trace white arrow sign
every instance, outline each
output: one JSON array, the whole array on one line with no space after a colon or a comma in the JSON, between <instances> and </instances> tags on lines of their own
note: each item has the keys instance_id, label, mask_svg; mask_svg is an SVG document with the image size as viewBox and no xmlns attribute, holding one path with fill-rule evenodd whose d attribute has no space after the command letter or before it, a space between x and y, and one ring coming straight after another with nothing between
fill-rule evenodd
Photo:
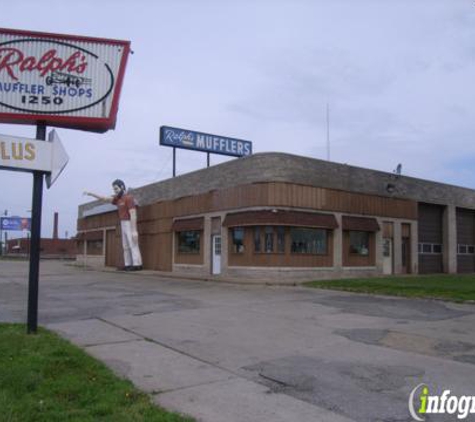
<instances>
[{"instance_id":1,"label":"white arrow sign","mask_svg":"<svg viewBox=\"0 0 475 422\"><path fill-rule=\"evenodd\" d=\"M69 161L69 157L66 152L60 139L55 130L52 130L48 136L48 140L52 146L51 169L51 173L46 176L46 182L48 189L49 189L59 176Z\"/></svg>"},{"instance_id":2,"label":"white arrow sign","mask_svg":"<svg viewBox=\"0 0 475 422\"><path fill-rule=\"evenodd\" d=\"M54 129L49 134L48 138L49 142L19 137L0 135L0 169L5 169L21 171L40 171L49 173L46 177L46 182L49 189L66 165L69 159L59 138Z\"/></svg>"}]
</instances>

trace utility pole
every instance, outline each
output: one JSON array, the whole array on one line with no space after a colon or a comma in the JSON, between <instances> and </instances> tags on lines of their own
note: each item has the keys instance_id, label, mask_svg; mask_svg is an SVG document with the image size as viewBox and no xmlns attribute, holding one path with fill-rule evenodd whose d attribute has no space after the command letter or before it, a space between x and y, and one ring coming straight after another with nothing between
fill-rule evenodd
<instances>
[{"instance_id":1,"label":"utility pole","mask_svg":"<svg viewBox=\"0 0 475 422\"><path fill-rule=\"evenodd\" d=\"M0 226L0 255L4 255L6 252L7 233L7 231L5 231L5 240L4 242L3 233L3 226ZM8 214L8 210L5 209L3 215L6 217Z\"/></svg>"},{"instance_id":2,"label":"utility pole","mask_svg":"<svg viewBox=\"0 0 475 422\"><path fill-rule=\"evenodd\" d=\"M327 102L326 107L326 114L327 134L327 161L330 161L330 109L329 102Z\"/></svg>"}]
</instances>

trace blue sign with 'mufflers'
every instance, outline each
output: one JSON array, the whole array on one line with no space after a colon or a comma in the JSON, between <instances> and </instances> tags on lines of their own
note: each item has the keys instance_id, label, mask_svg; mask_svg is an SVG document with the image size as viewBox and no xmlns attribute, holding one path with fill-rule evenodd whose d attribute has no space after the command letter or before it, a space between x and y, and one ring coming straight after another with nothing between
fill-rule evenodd
<instances>
[{"instance_id":1,"label":"blue sign with 'mufflers'","mask_svg":"<svg viewBox=\"0 0 475 422\"><path fill-rule=\"evenodd\" d=\"M160 127L160 144L166 146L195 150L206 152L239 157L252 155L252 142L238 139L204 133L165 126Z\"/></svg>"}]
</instances>

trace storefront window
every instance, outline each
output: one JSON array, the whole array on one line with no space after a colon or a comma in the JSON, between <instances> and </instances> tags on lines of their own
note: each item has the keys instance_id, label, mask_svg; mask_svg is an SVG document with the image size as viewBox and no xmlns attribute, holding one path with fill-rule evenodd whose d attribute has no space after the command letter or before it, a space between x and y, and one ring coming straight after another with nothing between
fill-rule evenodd
<instances>
[{"instance_id":1,"label":"storefront window","mask_svg":"<svg viewBox=\"0 0 475 422\"><path fill-rule=\"evenodd\" d=\"M354 254L364 256L369 256L369 238L370 234L369 232L355 231L349 231L350 245L350 254Z\"/></svg>"},{"instance_id":2,"label":"storefront window","mask_svg":"<svg viewBox=\"0 0 475 422\"><path fill-rule=\"evenodd\" d=\"M254 251L256 252L260 252L261 250L261 232L260 227L254 227Z\"/></svg>"},{"instance_id":3,"label":"storefront window","mask_svg":"<svg viewBox=\"0 0 475 422\"><path fill-rule=\"evenodd\" d=\"M285 253L285 228L281 226L280 226L276 228L277 232L277 252L281 253Z\"/></svg>"},{"instance_id":4,"label":"storefront window","mask_svg":"<svg viewBox=\"0 0 475 422\"><path fill-rule=\"evenodd\" d=\"M270 253L274 251L274 232L273 227L269 226L265 226L265 251L266 253Z\"/></svg>"},{"instance_id":5,"label":"storefront window","mask_svg":"<svg viewBox=\"0 0 475 422\"><path fill-rule=\"evenodd\" d=\"M285 253L285 227L281 226L254 226L254 252L276 253Z\"/></svg>"},{"instance_id":6,"label":"storefront window","mask_svg":"<svg viewBox=\"0 0 475 422\"><path fill-rule=\"evenodd\" d=\"M183 253L200 253L200 237L201 231L183 231L178 233L178 252Z\"/></svg>"},{"instance_id":7,"label":"storefront window","mask_svg":"<svg viewBox=\"0 0 475 422\"><path fill-rule=\"evenodd\" d=\"M327 250L327 231L323 229L297 228L293 228L290 230L291 242L291 252L295 254L301 253L304 254L326 254Z\"/></svg>"},{"instance_id":8,"label":"storefront window","mask_svg":"<svg viewBox=\"0 0 475 422\"><path fill-rule=\"evenodd\" d=\"M87 254L90 255L102 255L103 251L103 244L102 240L88 240L87 243Z\"/></svg>"},{"instance_id":9,"label":"storefront window","mask_svg":"<svg viewBox=\"0 0 475 422\"><path fill-rule=\"evenodd\" d=\"M233 228L232 230L232 234L233 252L236 253L243 253L244 251L244 228Z\"/></svg>"}]
</instances>

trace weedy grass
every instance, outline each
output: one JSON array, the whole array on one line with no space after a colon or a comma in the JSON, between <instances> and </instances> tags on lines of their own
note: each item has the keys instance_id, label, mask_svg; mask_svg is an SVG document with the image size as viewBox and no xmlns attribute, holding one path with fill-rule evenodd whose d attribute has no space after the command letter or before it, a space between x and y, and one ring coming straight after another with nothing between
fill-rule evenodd
<instances>
[{"instance_id":1,"label":"weedy grass","mask_svg":"<svg viewBox=\"0 0 475 422\"><path fill-rule=\"evenodd\" d=\"M0 421L13 422L106 421L122 422L129 421L191 422L191 419L169 412L154 405L147 394L137 390L130 381L119 378L112 371L77 347L53 333L40 327L37 334L26 334L26 326L19 324L0 324Z\"/></svg>"},{"instance_id":2,"label":"weedy grass","mask_svg":"<svg viewBox=\"0 0 475 422\"><path fill-rule=\"evenodd\" d=\"M372 278L349 279L320 281L314 281L303 284L304 286L318 288L373 294L378 294L408 297L443 299L458 302L466 302L475 301L475 275L445 275L395 276Z\"/></svg>"}]
</instances>

